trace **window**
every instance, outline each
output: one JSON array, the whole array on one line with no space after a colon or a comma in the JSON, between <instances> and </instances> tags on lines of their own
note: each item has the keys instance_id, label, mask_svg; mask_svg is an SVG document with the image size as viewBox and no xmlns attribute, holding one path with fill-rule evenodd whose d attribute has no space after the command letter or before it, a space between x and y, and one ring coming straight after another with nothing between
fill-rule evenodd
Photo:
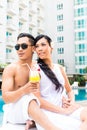
<instances>
[{"instance_id":1,"label":"window","mask_svg":"<svg viewBox=\"0 0 87 130\"><path fill-rule=\"evenodd\" d=\"M13 52L12 51L10 48L6 48L6 54L9 53Z\"/></svg>"},{"instance_id":2,"label":"window","mask_svg":"<svg viewBox=\"0 0 87 130\"><path fill-rule=\"evenodd\" d=\"M37 14L40 14L40 10L41 9L37 8Z\"/></svg>"},{"instance_id":3,"label":"window","mask_svg":"<svg viewBox=\"0 0 87 130\"><path fill-rule=\"evenodd\" d=\"M64 54L64 48L59 48L57 49L58 53L59 54Z\"/></svg>"},{"instance_id":4,"label":"window","mask_svg":"<svg viewBox=\"0 0 87 130\"><path fill-rule=\"evenodd\" d=\"M58 59L58 63L62 65L64 65L64 59Z\"/></svg>"},{"instance_id":5,"label":"window","mask_svg":"<svg viewBox=\"0 0 87 130\"><path fill-rule=\"evenodd\" d=\"M78 65L87 65L87 56L79 56L75 57L75 64Z\"/></svg>"},{"instance_id":6,"label":"window","mask_svg":"<svg viewBox=\"0 0 87 130\"><path fill-rule=\"evenodd\" d=\"M12 19L12 17L8 15L7 16L7 20Z\"/></svg>"},{"instance_id":7,"label":"window","mask_svg":"<svg viewBox=\"0 0 87 130\"><path fill-rule=\"evenodd\" d=\"M29 27L29 33L32 34L32 28Z\"/></svg>"},{"instance_id":8,"label":"window","mask_svg":"<svg viewBox=\"0 0 87 130\"><path fill-rule=\"evenodd\" d=\"M75 38L76 42L78 40L84 40L86 36L85 37L85 32L76 32L75 34Z\"/></svg>"},{"instance_id":9,"label":"window","mask_svg":"<svg viewBox=\"0 0 87 130\"><path fill-rule=\"evenodd\" d=\"M32 4L30 0L29 2L29 8L31 9L32 8Z\"/></svg>"},{"instance_id":10,"label":"window","mask_svg":"<svg viewBox=\"0 0 87 130\"><path fill-rule=\"evenodd\" d=\"M87 3L87 0L74 0L74 4L77 5L79 5L82 4L80 5L85 4Z\"/></svg>"},{"instance_id":11,"label":"window","mask_svg":"<svg viewBox=\"0 0 87 130\"><path fill-rule=\"evenodd\" d=\"M63 25L59 25L58 27L57 25L57 31L59 32L63 31L63 27L64 29Z\"/></svg>"},{"instance_id":12,"label":"window","mask_svg":"<svg viewBox=\"0 0 87 130\"><path fill-rule=\"evenodd\" d=\"M12 34L13 33L7 32L6 31L6 36L11 36Z\"/></svg>"},{"instance_id":13,"label":"window","mask_svg":"<svg viewBox=\"0 0 87 130\"><path fill-rule=\"evenodd\" d=\"M12 24L12 17L8 15L7 16L7 24Z\"/></svg>"},{"instance_id":14,"label":"window","mask_svg":"<svg viewBox=\"0 0 87 130\"><path fill-rule=\"evenodd\" d=\"M40 27L40 20L37 20L37 27Z\"/></svg>"},{"instance_id":15,"label":"window","mask_svg":"<svg viewBox=\"0 0 87 130\"><path fill-rule=\"evenodd\" d=\"M78 20L74 22L75 28L75 29L80 28L85 28L86 24L86 21L83 19L79 20Z\"/></svg>"},{"instance_id":16,"label":"window","mask_svg":"<svg viewBox=\"0 0 87 130\"><path fill-rule=\"evenodd\" d=\"M59 21L63 20L63 14L59 15L57 15L57 21Z\"/></svg>"},{"instance_id":17,"label":"window","mask_svg":"<svg viewBox=\"0 0 87 130\"><path fill-rule=\"evenodd\" d=\"M31 23L32 19L32 15L29 14L29 20Z\"/></svg>"},{"instance_id":18,"label":"window","mask_svg":"<svg viewBox=\"0 0 87 130\"><path fill-rule=\"evenodd\" d=\"M75 17L79 16L83 16L87 14L87 9L85 8L79 8L74 11L74 15Z\"/></svg>"},{"instance_id":19,"label":"window","mask_svg":"<svg viewBox=\"0 0 87 130\"><path fill-rule=\"evenodd\" d=\"M63 9L63 3L61 3L57 5L57 10L59 10Z\"/></svg>"},{"instance_id":20,"label":"window","mask_svg":"<svg viewBox=\"0 0 87 130\"><path fill-rule=\"evenodd\" d=\"M9 59L11 58L11 54L12 50L9 46L7 49L6 47L6 58Z\"/></svg>"},{"instance_id":21,"label":"window","mask_svg":"<svg viewBox=\"0 0 87 130\"><path fill-rule=\"evenodd\" d=\"M7 41L11 41L12 37L12 33L7 31L6 34Z\"/></svg>"},{"instance_id":22,"label":"window","mask_svg":"<svg viewBox=\"0 0 87 130\"><path fill-rule=\"evenodd\" d=\"M19 22L19 29L22 29L23 23L21 22Z\"/></svg>"},{"instance_id":23,"label":"window","mask_svg":"<svg viewBox=\"0 0 87 130\"><path fill-rule=\"evenodd\" d=\"M57 38L57 42L59 43L64 42L64 37L62 36L58 37Z\"/></svg>"},{"instance_id":24,"label":"window","mask_svg":"<svg viewBox=\"0 0 87 130\"><path fill-rule=\"evenodd\" d=\"M84 14L84 8L80 8L76 11L78 11L78 16L83 16Z\"/></svg>"},{"instance_id":25,"label":"window","mask_svg":"<svg viewBox=\"0 0 87 130\"><path fill-rule=\"evenodd\" d=\"M19 8L19 16L22 16L23 14L23 9L21 8Z\"/></svg>"}]
</instances>

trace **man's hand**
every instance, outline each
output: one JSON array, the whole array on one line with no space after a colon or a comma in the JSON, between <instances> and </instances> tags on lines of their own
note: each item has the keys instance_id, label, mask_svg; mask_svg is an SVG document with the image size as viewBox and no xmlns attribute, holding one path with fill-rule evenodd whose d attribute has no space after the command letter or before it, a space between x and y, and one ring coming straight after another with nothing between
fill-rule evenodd
<instances>
[{"instance_id":1,"label":"man's hand","mask_svg":"<svg viewBox=\"0 0 87 130\"><path fill-rule=\"evenodd\" d=\"M22 87L23 90L22 90L24 93L25 94L33 93L39 91L39 83L37 81L36 83L28 82L29 83L25 83L27 84Z\"/></svg>"}]
</instances>

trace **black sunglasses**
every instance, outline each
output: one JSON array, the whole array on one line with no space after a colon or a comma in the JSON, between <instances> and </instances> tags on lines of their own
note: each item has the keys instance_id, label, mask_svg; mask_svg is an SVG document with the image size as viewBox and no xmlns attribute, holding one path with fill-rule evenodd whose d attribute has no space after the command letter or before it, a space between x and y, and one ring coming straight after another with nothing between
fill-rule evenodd
<instances>
[{"instance_id":1,"label":"black sunglasses","mask_svg":"<svg viewBox=\"0 0 87 130\"><path fill-rule=\"evenodd\" d=\"M21 46L22 49L27 49L28 47L29 46L33 46L31 45L27 45L29 44L24 43L22 44L17 44L15 45L15 49L18 50L19 50Z\"/></svg>"}]
</instances>

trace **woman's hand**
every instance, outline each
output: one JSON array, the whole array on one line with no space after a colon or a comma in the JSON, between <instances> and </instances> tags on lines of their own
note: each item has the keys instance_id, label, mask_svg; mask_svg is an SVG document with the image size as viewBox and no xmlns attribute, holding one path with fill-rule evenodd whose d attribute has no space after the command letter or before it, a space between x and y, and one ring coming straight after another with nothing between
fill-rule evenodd
<instances>
[{"instance_id":1,"label":"woman's hand","mask_svg":"<svg viewBox=\"0 0 87 130\"><path fill-rule=\"evenodd\" d=\"M68 108L70 106L71 102L72 101L68 98L62 97L62 107L64 108Z\"/></svg>"},{"instance_id":2,"label":"woman's hand","mask_svg":"<svg viewBox=\"0 0 87 130\"><path fill-rule=\"evenodd\" d=\"M69 107L62 107L61 110L61 114L65 114L68 115L72 113L77 109L81 106L80 105L75 103L67 103L67 105L65 105ZM69 105L68 106L68 104L69 104Z\"/></svg>"}]
</instances>

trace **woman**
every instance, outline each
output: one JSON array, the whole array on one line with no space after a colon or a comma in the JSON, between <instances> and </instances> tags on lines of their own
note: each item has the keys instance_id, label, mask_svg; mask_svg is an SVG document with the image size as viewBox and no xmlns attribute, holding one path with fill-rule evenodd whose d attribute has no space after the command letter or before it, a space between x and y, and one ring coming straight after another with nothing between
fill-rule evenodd
<instances>
[{"instance_id":1,"label":"woman","mask_svg":"<svg viewBox=\"0 0 87 130\"><path fill-rule=\"evenodd\" d=\"M84 108L75 103L74 98L73 92L71 88L67 77L63 67L61 65L55 64L52 61L51 54L53 49L51 45L52 41L50 37L46 35L40 35L36 37L35 42L35 49L38 56L38 63L40 67L40 74L41 78L40 83L40 92L36 93L35 95L39 98L40 104L40 106L42 109L48 116L52 122L63 130L87 130L87 117L86 112L87 114L87 108ZM67 93L67 97L63 96ZM65 91L66 89L66 93Z\"/></svg>"}]
</instances>

